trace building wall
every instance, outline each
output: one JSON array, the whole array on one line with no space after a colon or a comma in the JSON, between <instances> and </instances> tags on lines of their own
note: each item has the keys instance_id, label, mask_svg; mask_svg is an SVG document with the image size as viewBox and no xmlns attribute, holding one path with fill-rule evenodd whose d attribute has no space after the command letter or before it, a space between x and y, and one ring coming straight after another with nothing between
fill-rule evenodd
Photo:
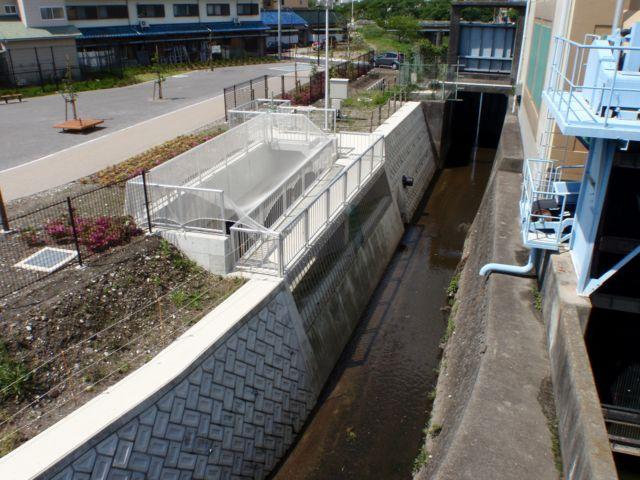
<instances>
[{"instance_id":1,"label":"building wall","mask_svg":"<svg viewBox=\"0 0 640 480\"><path fill-rule=\"evenodd\" d=\"M309 0L281 0L281 8L309 8ZM264 0L264 9L277 9L277 0Z\"/></svg>"},{"instance_id":2,"label":"building wall","mask_svg":"<svg viewBox=\"0 0 640 480\"><path fill-rule=\"evenodd\" d=\"M75 39L70 37L65 39L30 40L17 42L7 42L7 46L10 50L13 69L9 68L8 74L12 77L9 79L13 82L15 77L15 83L19 85L34 84L39 84L41 80L39 71L41 71L45 82L51 81L55 64L55 72L60 76L64 76L66 69L70 67L74 76L78 75L78 62ZM40 61L40 70L37 68Z\"/></svg>"},{"instance_id":3,"label":"building wall","mask_svg":"<svg viewBox=\"0 0 640 480\"><path fill-rule=\"evenodd\" d=\"M64 19L48 20L43 20L41 17L40 7L62 7L64 10L65 0L17 0L21 19L24 25L28 27L40 27L59 26L68 25L68 21L66 19L66 11Z\"/></svg>"},{"instance_id":4,"label":"building wall","mask_svg":"<svg viewBox=\"0 0 640 480\"><path fill-rule=\"evenodd\" d=\"M50 26L72 24L79 27L114 26L133 24L137 25L142 19L150 24L166 24L204 22L227 22L237 17L240 21L260 21L260 15L244 16L237 16L237 3L252 3L261 5L260 0L144 0L137 2L132 2L125 0L18 0L20 7L21 17L26 26ZM42 21L40 14L40 6L66 6L68 5L81 5L85 6L104 5L128 5L129 18L123 19L91 20L78 20L70 21L66 19L66 9L65 13L65 20ZM165 17L139 19L137 13L137 4L163 4L165 8ZM174 17L173 4L198 3L199 7L199 17ZM230 16L207 16L207 3L228 3L230 7Z\"/></svg>"},{"instance_id":5,"label":"building wall","mask_svg":"<svg viewBox=\"0 0 640 480\"><path fill-rule=\"evenodd\" d=\"M522 84L522 101L520 115L526 115L526 122L521 118L522 137L528 137L523 143L540 146L545 143L551 143L551 157L573 163L585 161L586 151L576 139L563 137L553 124L547 123L547 109L540 96L549 78L549 67L552 61L554 36L566 36L582 44L586 34L605 34L610 32L615 0L540 0L531 3L529 14L521 73L520 77ZM528 155L533 154L527 150ZM534 154L543 153L539 151Z\"/></svg>"}]
</instances>

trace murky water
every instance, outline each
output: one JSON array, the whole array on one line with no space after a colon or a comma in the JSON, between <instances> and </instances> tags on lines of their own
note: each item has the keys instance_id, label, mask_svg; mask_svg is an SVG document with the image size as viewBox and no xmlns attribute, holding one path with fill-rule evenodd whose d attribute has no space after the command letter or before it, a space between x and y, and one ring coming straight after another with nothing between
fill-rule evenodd
<instances>
[{"instance_id":1,"label":"murky water","mask_svg":"<svg viewBox=\"0 0 640 480\"><path fill-rule=\"evenodd\" d=\"M405 479L410 477L414 460L422 444L422 433L429 416L427 397L435 382L440 353L439 342L445 328L447 313L441 309L446 303L446 289L459 261L466 233L477 211L490 171L495 150L480 149L476 164L444 169L426 195L419 213L406 231L402 243L391 262L353 336L331 376L299 440L273 477L280 480L312 479Z\"/></svg>"}]
</instances>

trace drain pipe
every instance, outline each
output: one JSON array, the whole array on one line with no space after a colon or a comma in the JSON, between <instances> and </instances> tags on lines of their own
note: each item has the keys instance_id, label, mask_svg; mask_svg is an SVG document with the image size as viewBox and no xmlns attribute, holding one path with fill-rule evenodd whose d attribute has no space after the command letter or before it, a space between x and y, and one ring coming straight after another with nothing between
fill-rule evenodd
<instances>
[{"instance_id":1,"label":"drain pipe","mask_svg":"<svg viewBox=\"0 0 640 480\"><path fill-rule=\"evenodd\" d=\"M483 266L480 271L480 276L487 276L493 273L500 273L509 275L522 276L530 274L534 268L538 257L539 249L533 248L530 252L527 264L523 266L518 266L494 263L490 263Z\"/></svg>"}]
</instances>

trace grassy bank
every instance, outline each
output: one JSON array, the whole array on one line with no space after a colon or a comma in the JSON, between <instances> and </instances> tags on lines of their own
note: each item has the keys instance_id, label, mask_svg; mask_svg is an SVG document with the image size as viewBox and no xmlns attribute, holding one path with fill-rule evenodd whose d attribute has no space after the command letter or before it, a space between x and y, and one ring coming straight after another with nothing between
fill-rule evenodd
<instances>
[{"instance_id":1,"label":"grassy bank","mask_svg":"<svg viewBox=\"0 0 640 480\"><path fill-rule=\"evenodd\" d=\"M410 55L412 51L413 45L411 42L399 40L397 34L386 31L377 25L368 25L359 29L358 32L369 46L379 52L391 51L404 53L406 55Z\"/></svg>"},{"instance_id":2,"label":"grassy bank","mask_svg":"<svg viewBox=\"0 0 640 480\"><path fill-rule=\"evenodd\" d=\"M92 78L74 82L74 88L76 92L88 91L128 86L156 79L158 68L154 66L124 67L121 76L111 73L95 74ZM163 76L173 76L191 71L225 67L278 62L274 57L250 57L241 59L218 60L212 63L202 63L163 65L159 68ZM48 83L43 86L30 86L14 88L0 88L0 95L16 93L22 94L24 98L56 94L62 89L62 84Z\"/></svg>"}]
</instances>

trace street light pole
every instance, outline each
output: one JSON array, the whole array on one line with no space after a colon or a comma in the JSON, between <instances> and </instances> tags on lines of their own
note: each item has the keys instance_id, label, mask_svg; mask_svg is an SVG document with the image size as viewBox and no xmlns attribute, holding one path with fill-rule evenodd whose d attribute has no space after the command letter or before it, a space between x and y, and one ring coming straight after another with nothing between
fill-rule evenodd
<instances>
[{"instance_id":1,"label":"street light pole","mask_svg":"<svg viewBox=\"0 0 640 480\"><path fill-rule=\"evenodd\" d=\"M330 108L329 101L330 94L329 90L330 86L329 79L330 70L329 63L330 48L329 47L329 17L330 19L329 11L332 5L332 0L325 0L325 123L324 121L325 130L329 130L328 119L328 109Z\"/></svg>"},{"instance_id":2,"label":"street light pole","mask_svg":"<svg viewBox=\"0 0 640 480\"><path fill-rule=\"evenodd\" d=\"M281 12L281 0L277 0L277 14L278 30L277 34L278 36L277 40L278 46L278 60L282 60L282 56L281 37L282 33Z\"/></svg>"}]
</instances>

